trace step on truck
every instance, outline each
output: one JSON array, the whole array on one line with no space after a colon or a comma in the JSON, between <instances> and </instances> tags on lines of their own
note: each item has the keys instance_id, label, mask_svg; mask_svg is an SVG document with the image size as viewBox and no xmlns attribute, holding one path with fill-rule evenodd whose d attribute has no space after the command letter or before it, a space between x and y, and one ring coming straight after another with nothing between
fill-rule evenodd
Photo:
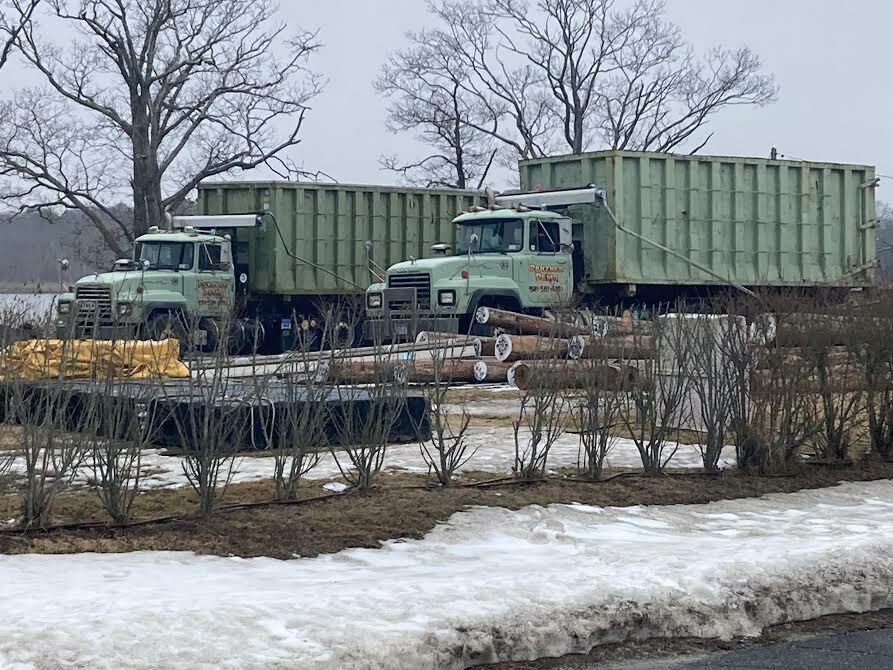
<instances>
[{"instance_id":1,"label":"step on truck","mask_svg":"<svg viewBox=\"0 0 893 670\"><path fill-rule=\"evenodd\" d=\"M406 260L390 266L382 279L367 290L367 337L376 340L411 339L418 331L474 332L476 309L483 305L536 315L555 305L577 303L600 308L667 303L678 299L702 300L720 292L789 287L843 293L872 286L876 267L875 169L869 166L732 157L686 156L639 152L609 151L520 162L522 192L492 197L453 219L458 231L456 246L434 245L430 258Z\"/></svg>"}]
</instances>

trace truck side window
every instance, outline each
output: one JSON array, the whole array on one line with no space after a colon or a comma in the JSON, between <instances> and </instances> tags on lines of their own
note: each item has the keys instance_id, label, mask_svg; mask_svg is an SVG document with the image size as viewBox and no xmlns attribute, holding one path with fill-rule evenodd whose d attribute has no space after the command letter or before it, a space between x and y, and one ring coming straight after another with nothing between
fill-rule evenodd
<instances>
[{"instance_id":1,"label":"truck side window","mask_svg":"<svg viewBox=\"0 0 893 670\"><path fill-rule=\"evenodd\" d=\"M530 226L530 244L531 250L546 253L557 253L560 249L560 234L558 222L546 221L531 221Z\"/></svg>"},{"instance_id":2,"label":"truck side window","mask_svg":"<svg viewBox=\"0 0 893 670\"><path fill-rule=\"evenodd\" d=\"M216 270L221 261L221 246L212 244L202 244L200 248L199 270Z\"/></svg>"}]
</instances>

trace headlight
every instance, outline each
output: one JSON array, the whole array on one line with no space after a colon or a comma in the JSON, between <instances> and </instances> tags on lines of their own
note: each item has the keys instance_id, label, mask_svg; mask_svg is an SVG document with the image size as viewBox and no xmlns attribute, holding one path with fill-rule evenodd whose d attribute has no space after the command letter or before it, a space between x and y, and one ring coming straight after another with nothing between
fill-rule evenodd
<instances>
[{"instance_id":1,"label":"headlight","mask_svg":"<svg viewBox=\"0 0 893 670\"><path fill-rule=\"evenodd\" d=\"M438 293L438 301L440 305L445 306L452 306L455 304L456 296L456 291L449 289L451 290L440 290Z\"/></svg>"},{"instance_id":2,"label":"headlight","mask_svg":"<svg viewBox=\"0 0 893 670\"><path fill-rule=\"evenodd\" d=\"M58 303L57 311L58 309L58 314L62 315L69 314L72 308L72 303L69 301L64 301Z\"/></svg>"},{"instance_id":3,"label":"headlight","mask_svg":"<svg viewBox=\"0 0 893 670\"><path fill-rule=\"evenodd\" d=\"M119 302L117 308L117 312L119 316L130 316L133 312L133 307L132 303L128 302Z\"/></svg>"},{"instance_id":4,"label":"headlight","mask_svg":"<svg viewBox=\"0 0 893 670\"><path fill-rule=\"evenodd\" d=\"M381 308L382 304L382 293L368 293L367 296L367 307L370 309L377 309Z\"/></svg>"}]
</instances>

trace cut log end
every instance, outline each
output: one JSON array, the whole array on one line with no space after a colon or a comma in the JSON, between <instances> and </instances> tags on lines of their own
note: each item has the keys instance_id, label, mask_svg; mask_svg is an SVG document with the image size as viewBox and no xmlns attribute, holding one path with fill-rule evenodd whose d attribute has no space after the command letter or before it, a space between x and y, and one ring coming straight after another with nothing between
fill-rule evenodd
<instances>
[{"instance_id":1,"label":"cut log end","mask_svg":"<svg viewBox=\"0 0 893 670\"><path fill-rule=\"evenodd\" d=\"M474 367L474 377L477 382L482 382L486 381L488 372L488 367L486 362L482 361L476 361Z\"/></svg>"},{"instance_id":2,"label":"cut log end","mask_svg":"<svg viewBox=\"0 0 893 670\"><path fill-rule=\"evenodd\" d=\"M511 355L513 347L512 342L512 338L506 334L497 336L494 348L494 354L498 361L506 361Z\"/></svg>"},{"instance_id":3,"label":"cut log end","mask_svg":"<svg viewBox=\"0 0 893 670\"><path fill-rule=\"evenodd\" d=\"M475 320L480 324L485 324L489 321L490 317L490 310L487 306L478 307L475 313Z\"/></svg>"},{"instance_id":4,"label":"cut log end","mask_svg":"<svg viewBox=\"0 0 893 670\"><path fill-rule=\"evenodd\" d=\"M575 336L570 338L568 346L568 357L573 360L581 359L586 346L586 340L581 336Z\"/></svg>"}]
</instances>

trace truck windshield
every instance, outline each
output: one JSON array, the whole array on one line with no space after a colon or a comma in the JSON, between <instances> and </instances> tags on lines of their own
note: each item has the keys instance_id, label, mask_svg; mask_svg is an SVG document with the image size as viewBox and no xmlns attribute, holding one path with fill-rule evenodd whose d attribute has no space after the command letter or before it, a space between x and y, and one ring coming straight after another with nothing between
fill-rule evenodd
<instances>
[{"instance_id":1,"label":"truck windshield","mask_svg":"<svg viewBox=\"0 0 893 670\"><path fill-rule=\"evenodd\" d=\"M140 261L148 261L150 270L190 270L193 265L193 244L189 243L175 242L148 241L136 244L136 258Z\"/></svg>"},{"instance_id":2,"label":"truck windshield","mask_svg":"<svg viewBox=\"0 0 893 670\"><path fill-rule=\"evenodd\" d=\"M520 251L523 247L523 227L520 219L494 219L477 222L471 222L460 224L459 240L457 247L457 255L463 255L468 253L472 235L477 235L478 241L472 251L478 253L503 253Z\"/></svg>"}]
</instances>

